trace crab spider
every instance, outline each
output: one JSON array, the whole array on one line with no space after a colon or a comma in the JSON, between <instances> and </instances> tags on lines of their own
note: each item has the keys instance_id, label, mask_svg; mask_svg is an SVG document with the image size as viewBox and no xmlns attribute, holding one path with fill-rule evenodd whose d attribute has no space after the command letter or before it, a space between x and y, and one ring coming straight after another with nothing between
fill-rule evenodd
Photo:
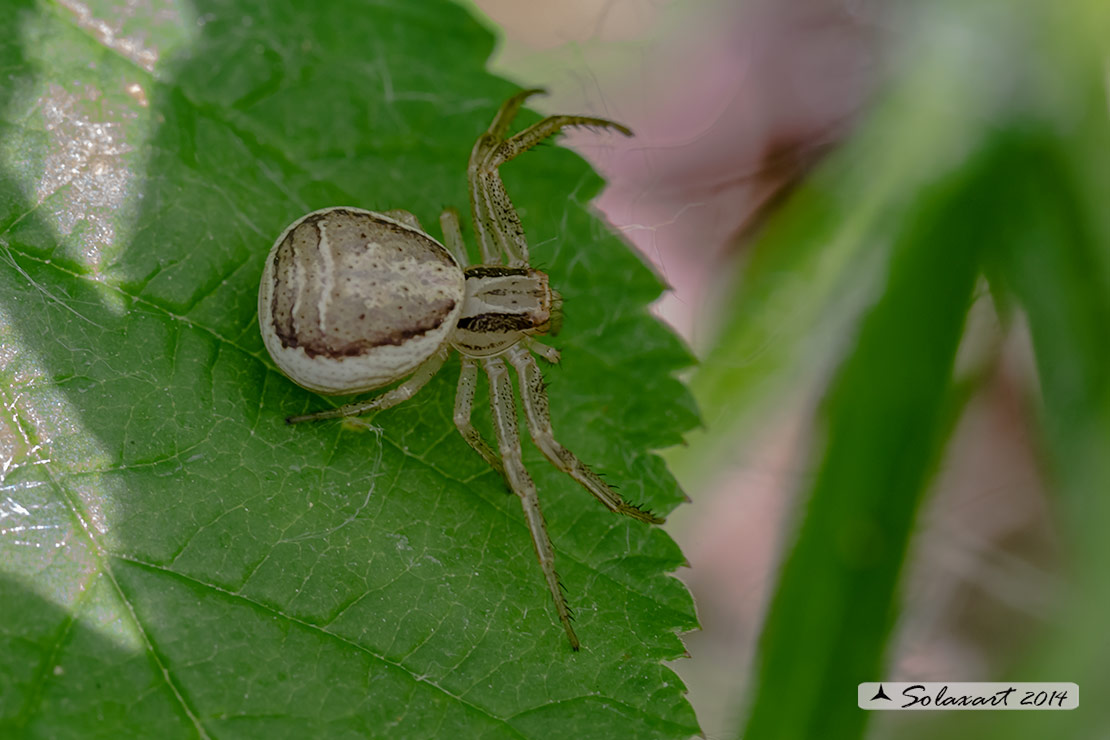
<instances>
[{"instance_id":1,"label":"crab spider","mask_svg":"<svg viewBox=\"0 0 1110 740\"><path fill-rule=\"evenodd\" d=\"M501 474L521 502L539 562L572 649L580 648L555 568L555 553L546 529L535 484L523 464L514 390L508 367L514 368L529 434L544 455L612 511L652 524L664 520L627 502L554 437L543 378L533 353L554 364L559 352L533 338L557 329L560 299L543 272L531 268L523 228L500 178L498 167L566 127L591 126L631 134L624 126L601 118L560 115L548 117L512 136L506 134L525 99L541 90L525 90L506 101L473 147L468 168L470 202L482 264L468 265L457 212L448 208L440 217L444 245L429 236L411 213L399 210L377 212L351 207L326 208L301 216L278 237L267 258L259 294L259 322L266 347L279 368L302 387L325 394L360 393L403 381L378 396L325 411L288 418L291 423L346 417L389 408L410 398L439 371L453 350L462 356L453 419L464 440L493 468ZM479 368L487 375L496 444L492 447L470 421Z\"/></svg>"}]
</instances>

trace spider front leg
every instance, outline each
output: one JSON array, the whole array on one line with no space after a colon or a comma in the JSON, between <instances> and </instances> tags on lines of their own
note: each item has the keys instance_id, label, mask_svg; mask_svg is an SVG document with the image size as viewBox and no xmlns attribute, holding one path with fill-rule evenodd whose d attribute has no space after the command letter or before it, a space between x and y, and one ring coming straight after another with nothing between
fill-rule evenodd
<instances>
[{"instance_id":1,"label":"spider front leg","mask_svg":"<svg viewBox=\"0 0 1110 740\"><path fill-rule=\"evenodd\" d=\"M545 92L542 88L522 91L505 101L499 109L489 127L479 138L473 147L468 168L468 177L473 224L483 264L496 264L502 261L502 253L513 264L518 264L514 259L527 260L527 248L525 244L523 253L513 254L500 228L499 221L492 208L487 195L488 187L478 181L483 177L480 171L480 165L497 146L504 142L506 132L523 104L528 97Z\"/></svg>"},{"instance_id":2,"label":"spider front leg","mask_svg":"<svg viewBox=\"0 0 1110 740\"><path fill-rule=\"evenodd\" d=\"M496 115L488 130L478 139L472 151L468 169L468 177L474 225L484 264L494 264L503 257L510 266L529 265L529 253L522 226L498 172L498 167L565 128L580 126L613 129L629 137L633 133L625 126L606 119L584 116L559 115L547 117L506 140L504 136L513 119L526 98L543 90L526 90L507 100Z\"/></svg>"},{"instance_id":3,"label":"spider front leg","mask_svg":"<svg viewBox=\"0 0 1110 740\"><path fill-rule=\"evenodd\" d=\"M505 135L525 101L530 97L547 93L545 88L531 88L519 92L505 101L500 107L486 132L484 139L489 142L499 142L503 140Z\"/></svg>"},{"instance_id":4,"label":"spider front leg","mask_svg":"<svg viewBox=\"0 0 1110 740\"><path fill-rule=\"evenodd\" d=\"M524 466L516 421L516 409L511 381L505 363L498 357L483 359L483 367L489 378L490 402L494 428L506 475L512 489L520 499L532 538L534 547L559 616L573 650L578 651L580 644L571 624L571 614L560 586L555 567L554 549L547 532L535 485Z\"/></svg>"},{"instance_id":5,"label":"spider front leg","mask_svg":"<svg viewBox=\"0 0 1110 740\"><path fill-rule=\"evenodd\" d=\"M665 520L626 501L584 463L555 439L550 420L548 400L541 371L536 362L524 348L516 346L508 350L508 356L518 375L523 405L530 433L536 444L552 464L570 476L592 494L611 511L648 523L661 524Z\"/></svg>"},{"instance_id":6,"label":"spider front leg","mask_svg":"<svg viewBox=\"0 0 1110 740\"><path fill-rule=\"evenodd\" d=\"M532 148L544 140L569 127L590 127L615 130L625 136L631 137L633 134L631 130L622 124L602 118L570 115L556 115L547 117L520 132L498 146L488 158L486 163L488 167L495 168Z\"/></svg>"},{"instance_id":7,"label":"spider front leg","mask_svg":"<svg viewBox=\"0 0 1110 740\"><path fill-rule=\"evenodd\" d=\"M286 422L291 424L337 418L357 416L369 411L384 410L399 404L409 399L426 384L440 369L448 357L449 349L442 348L417 368L411 376L399 385L369 400L357 402L331 409L313 413L287 417Z\"/></svg>"}]
</instances>

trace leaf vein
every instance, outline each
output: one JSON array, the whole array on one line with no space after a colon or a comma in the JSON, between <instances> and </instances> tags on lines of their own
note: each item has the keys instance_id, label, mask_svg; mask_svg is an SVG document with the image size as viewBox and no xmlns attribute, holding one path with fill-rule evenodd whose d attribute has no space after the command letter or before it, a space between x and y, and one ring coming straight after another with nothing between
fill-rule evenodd
<instances>
[{"instance_id":1,"label":"leaf vein","mask_svg":"<svg viewBox=\"0 0 1110 740\"><path fill-rule=\"evenodd\" d=\"M287 620L312 632L321 634L369 656L399 671L408 677L415 683L422 683L432 687L462 705L502 725L518 737L526 738L503 718L476 704L465 699L426 677L417 674L403 664L390 659L348 638L308 621L299 618L239 593L232 592L215 584L210 583L160 565L125 555L115 554L114 557L146 569L170 576L215 592L227 598L240 601L259 611Z\"/></svg>"}]
</instances>

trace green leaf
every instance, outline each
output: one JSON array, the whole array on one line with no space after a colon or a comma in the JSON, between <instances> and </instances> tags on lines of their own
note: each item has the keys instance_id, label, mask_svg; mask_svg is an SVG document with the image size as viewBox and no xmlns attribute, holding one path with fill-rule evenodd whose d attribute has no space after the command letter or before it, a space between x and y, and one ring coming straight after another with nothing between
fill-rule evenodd
<instances>
[{"instance_id":1,"label":"green leaf","mask_svg":"<svg viewBox=\"0 0 1110 740\"><path fill-rule=\"evenodd\" d=\"M764 738L812 737L826 732L833 738L861 737L866 714L844 699L846 689L880 674L885 643L897 615L897 586L921 501L934 464L951 427L959 396L951 381L953 363L989 233L978 224L986 222L981 193L996 183L989 178L991 151L983 159L921 194L920 206L912 211L894 248L884 294L865 317L855 345L823 401L820 460L796 542L784 565L761 639L758 686L745 736ZM789 696L794 711L784 711L783 696Z\"/></svg>"},{"instance_id":2,"label":"green leaf","mask_svg":"<svg viewBox=\"0 0 1110 740\"><path fill-rule=\"evenodd\" d=\"M1084 702L1079 710L1064 713L1034 712L1018 718L1007 711L992 720L986 712L969 722L953 719L924 728L933 737L939 733L954 739L991 738L1098 737L1110 727L1110 707L1097 699L1110 693L1110 645L1105 638L1106 615L1110 612L1110 580L1105 575L1110 559L1110 456L1110 285L1110 215L1104 198L1110 183L1110 122L1106 114L1105 61L1110 50L1110 7L1096 0L1064 7L1046 6L1037 33L1036 69L1053 71L1035 91L1038 104L1031 115L1015 124L1005 139L1011 156L1001 161L992 197L995 202L990 267L996 290L1010 296L1027 317L1041 390L1036 409L1047 472L1053 485L1054 523L1060 529L1067 574L1043 638L1021 657L1012 675L1077 682Z\"/></svg>"},{"instance_id":3,"label":"green leaf","mask_svg":"<svg viewBox=\"0 0 1110 740\"><path fill-rule=\"evenodd\" d=\"M789 534L777 587L764 625L743 738L864 737L873 714L859 710L851 698L855 685L906 672L890 641L901 612L904 569L933 471L963 404L996 360L963 325L969 304L990 299L1005 322L1022 312L1033 342L1040 385L1039 429L1054 521L1066 559L1057 598L1029 649L988 667L997 675L942 676L949 680L1078 681L1085 698L1107 694L1106 613L1110 610L1109 467L1110 426L1110 216L1104 199L1110 180L1110 133L1105 106L1105 65L1110 17L1105 3L1047 4L985 1L909 4L899 32L901 65L852 140L796 193L763 234L721 337L693 384L711 419L746 412L739 428L752 427L766 395L803 376L812 383L838 358L837 344L848 344L819 412L812 477L806 479L799 521ZM1096 737L1106 733L1108 709L1096 700L1075 713L949 712L883 717L875 737L936 738ZM850 315L877 282L884 286L857 326Z\"/></svg>"},{"instance_id":4,"label":"green leaf","mask_svg":"<svg viewBox=\"0 0 1110 740\"><path fill-rule=\"evenodd\" d=\"M410 209L427 225L449 204L466 210L465 165L471 144L513 87L483 72L494 39L460 9L447 3L328 3L312 9L294 2L183 0L153 6L98 2L85 5L7 0L0 54L0 298L0 731L6 735L57 737L533 737L558 729L566 737L687 737L698 730L681 682L659 662L685 652L676 632L697 627L690 596L669 573L684 560L664 531L612 515L526 444L525 458L536 479L584 650L572 654L554 614L517 501L453 429L452 416L456 361L413 400L360 425L287 426L284 416L326 405L276 372L258 337L255 302L263 258L281 228L306 211L331 205ZM672 374L691 360L681 345L644 310L662 289L655 276L589 212L601 181L572 153L550 146L507 166L504 175L541 266L564 296L563 363L547 370L556 434L633 500L665 515L683 494L652 449L674 444L697 421L691 400Z\"/></svg>"},{"instance_id":5,"label":"green leaf","mask_svg":"<svg viewBox=\"0 0 1110 740\"><path fill-rule=\"evenodd\" d=\"M761 232L737 278L738 285L721 308L722 320L718 335L690 383L705 418L706 428L691 435L689 446L667 452L683 483L691 490L731 460L737 445L763 432L765 418L779 410L790 392L821 387L851 345L861 315L882 291L892 247L917 205L921 193L948 175L981 142L983 113L999 106L1002 94L991 91L990 69L969 73L967 57L977 53L958 37L935 40L929 34L941 23L924 11L922 39L915 38L898 69L897 82L877 98L854 134L794 191Z\"/></svg>"}]
</instances>

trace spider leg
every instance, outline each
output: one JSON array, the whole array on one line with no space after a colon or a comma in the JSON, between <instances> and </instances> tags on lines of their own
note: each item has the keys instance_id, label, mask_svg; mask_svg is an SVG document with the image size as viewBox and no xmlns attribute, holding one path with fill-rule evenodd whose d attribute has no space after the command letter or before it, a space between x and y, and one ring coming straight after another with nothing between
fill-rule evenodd
<instances>
[{"instance_id":1,"label":"spider leg","mask_svg":"<svg viewBox=\"0 0 1110 740\"><path fill-rule=\"evenodd\" d=\"M604 482L599 476L555 439L550 420L548 401L540 368L528 352L518 345L508 350L508 357L517 372L525 414L531 435L536 444L553 465L569 475L612 511L645 522L657 524L662 523L663 519L624 501L619 494Z\"/></svg>"},{"instance_id":2,"label":"spider leg","mask_svg":"<svg viewBox=\"0 0 1110 740\"><path fill-rule=\"evenodd\" d=\"M469 264L459 222L459 215L457 210L453 208L447 208L440 215L441 230L444 237L445 245L461 267Z\"/></svg>"},{"instance_id":3,"label":"spider leg","mask_svg":"<svg viewBox=\"0 0 1110 740\"><path fill-rule=\"evenodd\" d=\"M542 88L533 88L520 91L502 104L486 132L486 136L491 141L498 143L503 140L505 135L523 104L528 98L538 94L545 94L546 90Z\"/></svg>"},{"instance_id":4,"label":"spider leg","mask_svg":"<svg viewBox=\"0 0 1110 740\"><path fill-rule=\"evenodd\" d=\"M423 232L423 228L414 214L402 209L392 209L382 212L382 214L419 231Z\"/></svg>"},{"instance_id":5,"label":"spider leg","mask_svg":"<svg viewBox=\"0 0 1110 740\"><path fill-rule=\"evenodd\" d=\"M530 336L524 336L522 341L529 350L541 356L550 364L558 364L560 360L560 351L556 348L545 344L537 340Z\"/></svg>"},{"instance_id":6,"label":"spider leg","mask_svg":"<svg viewBox=\"0 0 1110 740\"><path fill-rule=\"evenodd\" d=\"M508 482L502 462L471 422L472 405L477 381L477 362L469 357L462 356L454 413L454 422L460 433L470 446L481 455L484 460Z\"/></svg>"},{"instance_id":7,"label":"spider leg","mask_svg":"<svg viewBox=\"0 0 1110 740\"><path fill-rule=\"evenodd\" d=\"M488 170L472 158L468 171L468 178L475 231L481 252L483 264L498 264L505 258L511 266L528 265L528 249L523 233L523 228L496 169Z\"/></svg>"},{"instance_id":8,"label":"spider leg","mask_svg":"<svg viewBox=\"0 0 1110 740\"><path fill-rule=\"evenodd\" d=\"M412 375L399 385L374 398L314 413L287 417L286 422L290 424L328 419L356 416L371 411L387 409L409 399L427 383L440 369L448 357L449 351L445 346L439 350L430 358L416 368Z\"/></svg>"},{"instance_id":9,"label":"spider leg","mask_svg":"<svg viewBox=\"0 0 1110 740\"><path fill-rule=\"evenodd\" d=\"M529 265L529 252L522 225L502 182L497 168L566 127L587 126L613 129L631 137L632 132L621 124L600 118L562 115L550 116L529 127L507 140L490 138L496 135L503 135L505 127L495 127L500 117L500 113L488 133L479 139L472 152L468 169L468 176L475 227L484 262L491 263L502 254L510 266ZM524 98L520 98L513 111L518 109Z\"/></svg>"},{"instance_id":10,"label":"spider leg","mask_svg":"<svg viewBox=\"0 0 1110 740\"><path fill-rule=\"evenodd\" d=\"M547 117L518 133L498 146L484 163L487 168L495 168L528 150L567 127L590 127L615 130L626 136L633 136L632 131L622 124L606 119L584 116L557 115Z\"/></svg>"},{"instance_id":11,"label":"spider leg","mask_svg":"<svg viewBox=\"0 0 1110 740\"><path fill-rule=\"evenodd\" d=\"M483 359L483 367L489 378L491 411L499 448L504 463L506 475L514 492L520 499L531 534L534 547L559 616L573 650L579 650L579 643L571 624L571 615L555 570L554 549L547 533L535 485L524 466L516 420L516 408L511 381L504 361L496 357Z\"/></svg>"},{"instance_id":12,"label":"spider leg","mask_svg":"<svg viewBox=\"0 0 1110 740\"><path fill-rule=\"evenodd\" d=\"M468 179L474 227L481 254L483 264L496 264L500 262L502 253L511 260L511 264L527 264L527 246L521 254L519 247L515 252L502 233L503 227L498 212L506 206L513 208L505 196L504 203L492 204L488 193L497 188L480 181L489 175L482 163L488 158L492 151L503 143L509 127L525 101L533 95L547 92L541 88L521 91L504 102L498 111L486 132L479 137L472 150L468 168ZM504 193L503 185L500 190Z\"/></svg>"}]
</instances>

